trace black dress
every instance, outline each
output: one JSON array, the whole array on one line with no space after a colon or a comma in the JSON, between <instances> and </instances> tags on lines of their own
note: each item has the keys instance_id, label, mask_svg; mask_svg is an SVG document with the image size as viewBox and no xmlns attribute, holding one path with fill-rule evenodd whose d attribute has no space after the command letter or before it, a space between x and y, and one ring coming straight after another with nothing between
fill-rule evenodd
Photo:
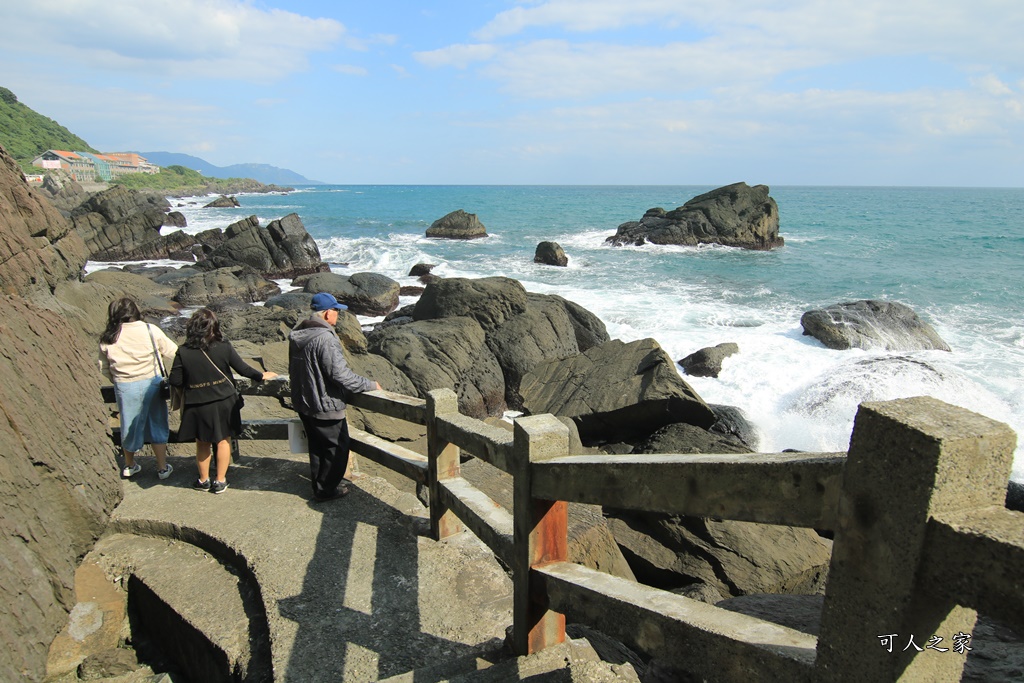
<instances>
[{"instance_id":1,"label":"black dress","mask_svg":"<svg viewBox=\"0 0 1024 683\"><path fill-rule=\"evenodd\" d=\"M241 396L237 394L232 378L232 371L255 381L261 381L263 373L244 362L228 341L212 343L204 354L202 350L184 346L179 347L169 377L169 383L175 386L184 386L184 401L178 436L178 442L201 441L215 443L237 436L241 430Z\"/></svg>"}]
</instances>

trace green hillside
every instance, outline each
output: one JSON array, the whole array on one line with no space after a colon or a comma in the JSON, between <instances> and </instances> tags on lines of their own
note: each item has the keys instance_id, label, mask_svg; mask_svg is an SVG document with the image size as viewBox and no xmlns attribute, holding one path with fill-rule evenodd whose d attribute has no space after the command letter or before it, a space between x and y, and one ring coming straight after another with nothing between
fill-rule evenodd
<instances>
[{"instance_id":1,"label":"green hillside","mask_svg":"<svg viewBox=\"0 0 1024 683\"><path fill-rule=\"evenodd\" d=\"M16 161L29 161L48 149L93 152L98 152L83 140L53 120L39 114L18 101L14 93L6 88L0 87L0 143Z\"/></svg>"}]
</instances>

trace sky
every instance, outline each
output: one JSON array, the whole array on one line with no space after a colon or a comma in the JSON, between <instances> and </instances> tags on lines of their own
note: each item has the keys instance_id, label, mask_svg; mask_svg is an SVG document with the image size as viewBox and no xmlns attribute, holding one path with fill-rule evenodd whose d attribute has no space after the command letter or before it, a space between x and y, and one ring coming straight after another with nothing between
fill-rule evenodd
<instances>
[{"instance_id":1,"label":"sky","mask_svg":"<svg viewBox=\"0 0 1024 683\"><path fill-rule=\"evenodd\" d=\"M191 154L219 166L253 162L288 168L311 179L340 184L532 184L717 185L721 184L1024 187L1024 2L1017 0L505 0L339 2L335 0L36 0L0 2L0 85L12 90L24 104L62 124L101 151L164 151Z\"/></svg>"}]
</instances>

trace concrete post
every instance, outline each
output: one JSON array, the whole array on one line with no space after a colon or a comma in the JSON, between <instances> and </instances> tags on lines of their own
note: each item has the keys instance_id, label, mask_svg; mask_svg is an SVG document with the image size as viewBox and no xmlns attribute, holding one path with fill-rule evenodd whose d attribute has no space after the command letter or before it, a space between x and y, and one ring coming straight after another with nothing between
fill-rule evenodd
<instances>
[{"instance_id":1,"label":"concrete post","mask_svg":"<svg viewBox=\"0 0 1024 683\"><path fill-rule=\"evenodd\" d=\"M459 414L456 394L448 388L429 391L426 398L426 417L428 460L428 484L430 499L431 534L434 540L440 540L462 531L462 525L458 519L442 502L438 482L443 480L460 476L460 448L441 439L438 435L437 418Z\"/></svg>"},{"instance_id":2,"label":"concrete post","mask_svg":"<svg viewBox=\"0 0 1024 683\"><path fill-rule=\"evenodd\" d=\"M530 654L565 641L565 615L549 610L547 597L531 578L531 567L567 560L567 502L533 499L531 479L531 462L552 457L568 455L568 428L552 416L547 414L516 419L514 428L513 467L514 560L513 564L514 602L513 646L517 654Z\"/></svg>"},{"instance_id":3,"label":"concrete post","mask_svg":"<svg viewBox=\"0 0 1024 683\"><path fill-rule=\"evenodd\" d=\"M1008 426L926 396L889 402L862 404L857 415L844 475L837 526L819 636L815 679L825 681L960 681L966 653L953 650L957 634L971 634L977 613L936 597L917 578L931 515L1003 504L1016 438Z\"/></svg>"}]
</instances>

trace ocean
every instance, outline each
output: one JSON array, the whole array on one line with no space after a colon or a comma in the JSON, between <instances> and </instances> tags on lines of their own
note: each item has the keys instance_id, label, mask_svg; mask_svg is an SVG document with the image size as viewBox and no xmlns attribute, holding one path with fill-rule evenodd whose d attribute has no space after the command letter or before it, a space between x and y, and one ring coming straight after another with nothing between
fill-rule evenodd
<instances>
[{"instance_id":1,"label":"ocean","mask_svg":"<svg viewBox=\"0 0 1024 683\"><path fill-rule=\"evenodd\" d=\"M649 207L675 208L714 186L314 186L286 194L240 195L238 209L203 209L209 198L170 199L172 206L186 215L189 233L219 227L255 213L263 224L295 211L335 273L369 271L382 273L405 285L419 284L407 272L417 263L437 264L433 272L444 277L506 276L519 280L528 291L559 294L600 316L612 337L627 341L652 337L676 360L704 347L734 341L741 351L726 360L719 378L683 377L708 402L739 406L759 429L761 450L846 451L857 406L862 402L929 395L1005 422L1022 434L1024 420L1024 189L849 187L773 187L785 247L766 253L719 247L613 247L603 244L622 222L639 219ZM841 302L873 298L906 303L937 330L953 351L896 352L828 349L803 333L799 321L804 311ZM487 238L470 241L427 240L424 232L434 220L458 208L477 215L487 229ZM544 240L559 242L570 260L567 269L533 264L535 247ZM1017 447L1013 478L1024 482L1024 447Z\"/></svg>"}]
</instances>

